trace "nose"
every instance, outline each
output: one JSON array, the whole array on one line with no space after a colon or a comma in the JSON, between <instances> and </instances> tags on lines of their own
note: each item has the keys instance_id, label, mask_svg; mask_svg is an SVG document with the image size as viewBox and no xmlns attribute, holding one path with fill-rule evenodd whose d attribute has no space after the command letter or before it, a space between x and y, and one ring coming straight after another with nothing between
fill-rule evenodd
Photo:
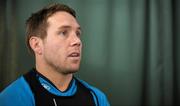
<instances>
[{"instance_id":1,"label":"nose","mask_svg":"<svg viewBox=\"0 0 180 106\"><path fill-rule=\"evenodd\" d=\"M82 44L80 37L79 37L75 34L73 34L71 38L71 42L70 45L73 46L81 46Z\"/></svg>"}]
</instances>

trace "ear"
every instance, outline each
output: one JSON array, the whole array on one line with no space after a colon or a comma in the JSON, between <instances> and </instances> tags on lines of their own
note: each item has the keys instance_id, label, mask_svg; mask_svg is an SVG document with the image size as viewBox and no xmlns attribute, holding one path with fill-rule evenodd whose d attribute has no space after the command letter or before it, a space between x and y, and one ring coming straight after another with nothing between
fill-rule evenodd
<instances>
[{"instance_id":1,"label":"ear","mask_svg":"<svg viewBox=\"0 0 180 106\"><path fill-rule=\"evenodd\" d=\"M38 37L34 36L32 36L29 40L30 47L32 48L35 54L41 55L42 53L42 48L43 46L42 39Z\"/></svg>"}]
</instances>

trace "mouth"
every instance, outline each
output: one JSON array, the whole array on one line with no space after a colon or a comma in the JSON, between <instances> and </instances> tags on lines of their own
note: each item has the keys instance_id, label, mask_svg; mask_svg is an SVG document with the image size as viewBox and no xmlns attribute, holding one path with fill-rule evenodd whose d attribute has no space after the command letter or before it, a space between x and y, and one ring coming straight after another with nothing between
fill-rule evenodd
<instances>
[{"instance_id":1,"label":"mouth","mask_svg":"<svg viewBox=\"0 0 180 106\"><path fill-rule=\"evenodd\" d=\"M78 52L73 52L69 54L68 57L80 57L80 53Z\"/></svg>"}]
</instances>

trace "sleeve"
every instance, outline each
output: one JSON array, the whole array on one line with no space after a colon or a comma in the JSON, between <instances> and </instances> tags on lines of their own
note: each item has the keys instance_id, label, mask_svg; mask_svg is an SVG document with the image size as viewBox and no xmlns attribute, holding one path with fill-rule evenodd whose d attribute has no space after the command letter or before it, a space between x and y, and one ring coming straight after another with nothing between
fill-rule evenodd
<instances>
[{"instance_id":1,"label":"sleeve","mask_svg":"<svg viewBox=\"0 0 180 106\"><path fill-rule=\"evenodd\" d=\"M35 102L34 101L34 97L30 88L26 81L25 81L23 77L21 77L15 81L6 88L0 93L0 106L34 106Z\"/></svg>"}]
</instances>

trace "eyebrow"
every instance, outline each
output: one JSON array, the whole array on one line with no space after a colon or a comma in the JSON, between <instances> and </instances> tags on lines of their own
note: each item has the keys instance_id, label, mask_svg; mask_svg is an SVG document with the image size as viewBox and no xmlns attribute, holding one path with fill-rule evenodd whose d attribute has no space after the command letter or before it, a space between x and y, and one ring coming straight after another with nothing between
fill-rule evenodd
<instances>
[{"instance_id":1,"label":"eyebrow","mask_svg":"<svg viewBox=\"0 0 180 106\"><path fill-rule=\"evenodd\" d=\"M63 25L65 26L60 26L58 29L66 28L64 29L68 28L66 29L72 28L72 27L68 25ZM77 27L78 30L81 30L81 27Z\"/></svg>"}]
</instances>

